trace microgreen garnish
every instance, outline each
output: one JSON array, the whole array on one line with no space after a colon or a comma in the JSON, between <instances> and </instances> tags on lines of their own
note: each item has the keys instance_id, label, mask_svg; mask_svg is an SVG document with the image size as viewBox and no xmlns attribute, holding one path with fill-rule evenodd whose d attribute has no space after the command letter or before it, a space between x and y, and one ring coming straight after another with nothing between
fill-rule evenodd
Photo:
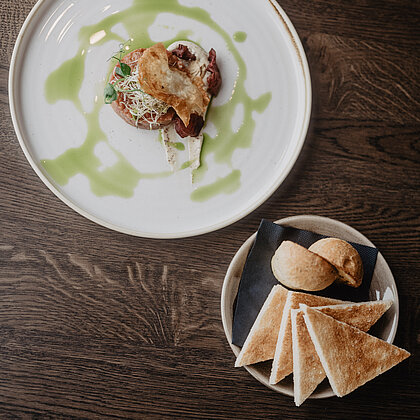
<instances>
[{"instance_id":1,"label":"microgreen garnish","mask_svg":"<svg viewBox=\"0 0 420 420\"><path fill-rule=\"evenodd\" d=\"M118 95L118 94L114 87L111 83L107 83L104 90L104 100L105 104L110 104L117 99Z\"/></svg>"},{"instance_id":2,"label":"microgreen garnish","mask_svg":"<svg viewBox=\"0 0 420 420\"><path fill-rule=\"evenodd\" d=\"M127 45L131 42L129 41L124 44L120 44L120 50L109 59L114 59L118 61L119 65L115 69L115 73L119 76L124 79L131 75L131 67L127 64L122 62L121 60L123 56L127 49ZM118 82L113 83L109 83L105 86L104 91L104 101L106 104L110 104L118 98L118 93L120 90L115 86Z\"/></svg>"},{"instance_id":3,"label":"microgreen garnish","mask_svg":"<svg viewBox=\"0 0 420 420\"><path fill-rule=\"evenodd\" d=\"M131 74L131 70L130 66L120 61L120 67L116 67L116 74L124 78L125 77L130 75Z\"/></svg>"}]
</instances>

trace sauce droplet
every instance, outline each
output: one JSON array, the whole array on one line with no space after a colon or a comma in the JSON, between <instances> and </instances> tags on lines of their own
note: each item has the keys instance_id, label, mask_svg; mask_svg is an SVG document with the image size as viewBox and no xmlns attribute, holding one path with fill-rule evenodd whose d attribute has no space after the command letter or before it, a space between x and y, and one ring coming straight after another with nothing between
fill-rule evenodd
<instances>
[{"instance_id":1,"label":"sauce droplet","mask_svg":"<svg viewBox=\"0 0 420 420\"><path fill-rule=\"evenodd\" d=\"M246 33L242 31L239 31L234 33L233 38L236 42L240 43L244 42L247 38L247 34Z\"/></svg>"}]
</instances>

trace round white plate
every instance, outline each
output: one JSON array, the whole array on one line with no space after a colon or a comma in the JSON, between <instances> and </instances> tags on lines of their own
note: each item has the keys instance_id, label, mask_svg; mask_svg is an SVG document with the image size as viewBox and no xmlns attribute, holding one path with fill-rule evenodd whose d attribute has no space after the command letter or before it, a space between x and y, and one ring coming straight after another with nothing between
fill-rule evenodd
<instances>
[{"instance_id":1,"label":"round white plate","mask_svg":"<svg viewBox=\"0 0 420 420\"><path fill-rule=\"evenodd\" d=\"M398 324L399 308L398 296L395 282L391 271L382 254L378 252L376 264L371 283L369 294L370 300L377 300L388 299L392 300L393 304L372 329L370 333L390 343L394 340ZM236 297L243 268L248 254L255 239L256 232L245 241L232 260L229 267L224 280L221 298L221 313L223 325L226 336L235 356L239 355L240 347L232 344L232 330L234 302ZM341 222L329 218L310 215L303 215L284 218L274 223L310 231L323 235L335 237L373 247L372 242L355 229ZM293 397L293 381L291 375L275 385L268 384L271 368L271 362L269 361L244 367L246 370L260 382L275 391L288 395ZM318 386L310 398L327 398L335 395L326 380Z\"/></svg>"},{"instance_id":2,"label":"round white plate","mask_svg":"<svg viewBox=\"0 0 420 420\"><path fill-rule=\"evenodd\" d=\"M190 169L184 169L165 177L148 177L136 180L140 173L157 174L170 170L161 144L157 141L158 133L137 129L128 125L113 112L110 106L101 106L97 117L105 138L96 144L91 154L100 162L95 183L80 170L69 176L67 165L82 165L86 156L82 151L88 131L86 116L103 102L102 93L110 66L108 58L119 49L120 41L131 38L127 28L120 23L103 29L101 23L129 10L132 27L141 28L141 0L115 0L109 3L98 0L39 0L25 22L17 40L11 63L9 85L11 114L19 142L29 162L42 181L65 203L90 220L117 231L144 237L165 238L193 236L218 229L234 222L248 214L268 198L284 180L298 157L306 135L311 110L311 87L308 66L298 35L284 12L274 0L238 0L220 1L198 0L156 0L159 10L153 23L146 29L152 42L166 41L180 36L199 43L207 50L214 47L223 79L222 90L213 101L205 131L212 136L216 134L212 119L212 110L227 102L237 88L238 60L243 59L247 64L246 92L253 100L271 92L271 100L264 112L251 112L255 125L250 146L236 149L230 161L217 160L212 152L208 154L207 170L202 178L192 185ZM50 74L78 54L86 61L79 93L80 110L69 100L47 101L45 86ZM191 199L193 191L213 184L229 175L233 176L231 186L210 198L210 191L203 202ZM184 6L204 9L218 25L218 30L207 24L174 13L170 9ZM101 184L102 171L115 174L115 189L124 191L123 197ZM68 176L60 177L42 162L56 159L66 153L66 162L57 166ZM238 104L231 124L234 131L242 124L243 105ZM88 44L81 44L80 30L94 24ZM84 163L91 170L92 158Z\"/></svg>"}]
</instances>

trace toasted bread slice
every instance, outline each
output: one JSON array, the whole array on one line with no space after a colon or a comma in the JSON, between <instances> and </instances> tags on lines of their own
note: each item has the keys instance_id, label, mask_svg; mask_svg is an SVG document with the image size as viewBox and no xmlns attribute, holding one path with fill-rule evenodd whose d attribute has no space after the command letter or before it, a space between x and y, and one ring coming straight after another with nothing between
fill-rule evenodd
<instances>
[{"instance_id":1,"label":"toasted bread slice","mask_svg":"<svg viewBox=\"0 0 420 420\"><path fill-rule=\"evenodd\" d=\"M294 399L297 406L301 405L324 379L326 375L306 327L302 309L295 309L291 311L293 354ZM381 301L375 301L359 303L355 303L318 307L314 308L338 320L367 332L392 304L392 300L383 300Z\"/></svg>"},{"instance_id":2,"label":"toasted bread slice","mask_svg":"<svg viewBox=\"0 0 420 420\"><path fill-rule=\"evenodd\" d=\"M326 375L311 339L307 331L305 322L303 316L303 311L300 309L295 309L291 311L292 339L293 365L294 400L296 406L300 406L312 393L318 384L322 382Z\"/></svg>"},{"instance_id":3,"label":"toasted bread slice","mask_svg":"<svg viewBox=\"0 0 420 420\"><path fill-rule=\"evenodd\" d=\"M268 360L273 359L284 306L287 296L287 289L279 285L275 285L272 289L260 311L235 362L235 367L238 367Z\"/></svg>"},{"instance_id":4,"label":"toasted bread slice","mask_svg":"<svg viewBox=\"0 0 420 420\"><path fill-rule=\"evenodd\" d=\"M280 326L272 368L269 382L271 384L275 384L283 379L293 371L292 344L291 318L290 313L291 309L298 309L300 304L305 304L309 306L315 306L339 304L345 303L344 301L298 292L289 291L284 308L282 319Z\"/></svg>"},{"instance_id":5,"label":"toasted bread slice","mask_svg":"<svg viewBox=\"0 0 420 420\"><path fill-rule=\"evenodd\" d=\"M303 308L305 322L311 338L334 393L340 397L344 396L386 371L410 356L409 352L370 335L356 328L335 319L315 309L305 306Z\"/></svg>"},{"instance_id":6,"label":"toasted bread slice","mask_svg":"<svg viewBox=\"0 0 420 420\"><path fill-rule=\"evenodd\" d=\"M357 328L365 332L367 332L392 305L392 300L388 299L384 300L354 303L347 303L338 305L334 305L313 307L313 309L316 309L333 318Z\"/></svg>"}]
</instances>

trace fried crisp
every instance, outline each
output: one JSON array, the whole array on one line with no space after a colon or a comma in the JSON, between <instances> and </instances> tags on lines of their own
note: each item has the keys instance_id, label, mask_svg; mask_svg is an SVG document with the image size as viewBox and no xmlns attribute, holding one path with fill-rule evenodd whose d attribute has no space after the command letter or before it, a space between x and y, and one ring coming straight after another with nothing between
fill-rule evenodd
<instances>
[{"instance_id":1,"label":"fried crisp","mask_svg":"<svg viewBox=\"0 0 420 420\"><path fill-rule=\"evenodd\" d=\"M210 100L210 97L205 89L202 79L198 77L193 77L187 72L179 70L178 68L169 66L167 51L162 43L158 43L145 50L138 61L139 77L139 82L143 90L147 93L173 107L181 119L185 126L188 126L191 114L197 114L203 117Z\"/></svg>"}]
</instances>

